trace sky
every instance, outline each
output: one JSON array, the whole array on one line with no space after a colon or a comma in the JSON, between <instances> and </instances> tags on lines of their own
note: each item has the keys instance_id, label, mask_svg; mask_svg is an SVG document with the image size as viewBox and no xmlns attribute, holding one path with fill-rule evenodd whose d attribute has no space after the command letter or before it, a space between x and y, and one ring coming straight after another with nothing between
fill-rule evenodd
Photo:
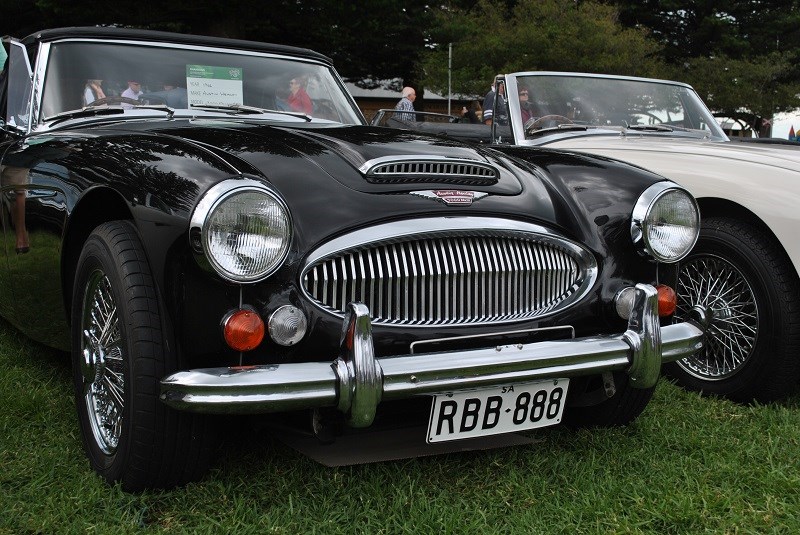
<instances>
[{"instance_id":1,"label":"sky","mask_svg":"<svg viewBox=\"0 0 800 535\"><path fill-rule=\"evenodd\" d=\"M778 138L788 139L788 135L791 127L793 127L796 134L800 128L800 109L793 112L776 114L773 121L772 133L771 137Z\"/></svg>"}]
</instances>

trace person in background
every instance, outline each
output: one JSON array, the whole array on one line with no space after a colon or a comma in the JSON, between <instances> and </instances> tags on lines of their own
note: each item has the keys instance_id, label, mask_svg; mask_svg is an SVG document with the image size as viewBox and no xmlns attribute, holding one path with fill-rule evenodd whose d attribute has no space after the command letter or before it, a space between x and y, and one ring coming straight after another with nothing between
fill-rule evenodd
<instances>
[{"instance_id":1,"label":"person in background","mask_svg":"<svg viewBox=\"0 0 800 535\"><path fill-rule=\"evenodd\" d=\"M176 109L188 109L188 98L187 89L179 86L179 82L175 81L170 81L163 84L163 90L154 92L146 92L140 95L139 99L146 101L152 99L156 102L150 102L150 104L158 104L162 102L169 107Z\"/></svg>"},{"instance_id":2,"label":"person in background","mask_svg":"<svg viewBox=\"0 0 800 535\"><path fill-rule=\"evenodd\" d=\"M290 93L286 101L292 111L295 111L303 113L307 115L312 115L313 107L311 100L305 89L306 84L304 78L296 77L291 79L289 83Z\"/></svg>"},{"instance_id":3,"label":"person in background","mask_svg":"<svg viewBox=\"0 0 800 535\"><path fill-rule=\"evenodd\" d=\"M525 88L520 87L518 91L519 100L521 112L522 124L525 125L533 118L533 111L532 106L529 100L529 90Z\"/></svg>"},{"instance_id":4,"label":"person in background","mask_svg":"<svg viewBox=\"0 0 800 535\"><path fill-rule=\"evenodd\" d=\"M85 106L93 102L98 99L106 98L105 92L102 88L102 84L103 80L97 79L88 79L86 82L83 94L83 105Z\"/></svg>"},{"instance_id":5,"label":"person in background","mask_svg":"<svg viewBox=\"0 0 800 535\"><path fill-rule=\"evenodd\" d=\"M128 89L122 92L121 96L127 98L134 100L138 100L142 93L141 86L140 82L136 81L128 81Z\"/></svg>"},{"instance_id":6,"label":"person in background","mask_svg":"<svg viewBox=\"0 0 800 535\"><path fill-rule=\"evenodd\" d=\"M29 183L29 169L25 167L20 167L9 165L2 165L0 168L0 183L3 187L14 186L15 200L11 214L16 237L15 248L16 254L24 254L29 252L30 248L30 244L28 232L25 225L25 203L27 194L27 190L24 186Z\"/></svg>"},{"instance_id":7,"label":"person in background","mask_svg":"<svg viewBox=\"0 0 800 535\"><path fill-rule=\"evenodd\" d=\"M508 120L507 107L504 92L504 84L500 85L499 92L496 93L496 81L492 81L491 90L485 95L483 106L483 122L491 126L496 116L498 125L508 125ZM495 96L497 100L497 109L494 110Z\"/></svg>"},{"instance_id":8,"label":"person in background","mask_svg":"<svg viewBox=\"0 0 800 535\"><path fill-rule=\"evenodd\" d=\"M126 98L139 101L139 97L144 93L141 89L141 83L137 81L128 81L128 88L122 92L121 97ZM122 108L131 109L135 106L126 102L121 103Z\"/></svg>"},{"instance_id":9,"label":"person in background","mask_svg":"<svg viewBox=\"0 0 800 535\"><path fill-rule=\"evenodd\" d=\"M397 119L407 121L414 121L416 116L413 104L416 97L416 94L414 88L408 86L403 88L402 93L402 98L399 100L394 109L403 112L411 112L409 113L395 113L394 116Z\"/></svg>"},{"instance_id":10,"label":"person in background","mask_svg":"<svg viewBox=\"0 0 800 535\"><path fill-rule=\"evenodd\" d=\"M481 109L480 105L477 100L473 100L470 104L469 108L465 106L462 109L462 116L465 121L463 122L468 122L471 124L480 124L481 122L479 115L481 113Z\"/></svg>"}]
</instances>

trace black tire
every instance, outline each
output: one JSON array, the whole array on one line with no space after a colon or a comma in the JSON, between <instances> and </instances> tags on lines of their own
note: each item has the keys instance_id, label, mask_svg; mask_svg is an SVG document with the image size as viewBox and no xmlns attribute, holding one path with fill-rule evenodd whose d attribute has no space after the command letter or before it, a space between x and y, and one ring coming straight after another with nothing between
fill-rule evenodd
<instances>
[{"instance_id":1,"label":"black tire","mask_svg":"<svg viewBox=\"0 0 800 535\"><path fill-rule=\"evenodd\" d=\"M586 406L566 406L563 422L568 426L577 428L584 427L614 427L627 425L635 420L644 410L652 398L655 387L642 389L631 386L628 375L623 372L613 372L615 391L613 396L598 404Z\"/></svg>"},{"instance_id":2,"label":"black tire","mask_svg":"<svg viewBox=\"0 0 800 535\"><path fill-rule=\"evenodd\" d=\"M124 490L137 491L147 488L168 488L199 479L204 474L213 455L217 437L208 418L171 409L159 401L159 380L178 368L173 343L167 343L155 288L141 242L133 225L125 220L101 224L86 240L77 265L72 304L72 359L77 412L85 450L92 468L110 483L120 482Z\"/></svg>"},{"instance_id":3,"label":"black tire","mask_svg":"<svg viewBox=\"0 0 800 535\"><path fill-rule=\"evenodd\" d=\"M740 402L767 402L783 398L796 388L800 374L800 309L797 298L800 293L800 281L788 257L771 236L758 227L726 217L710 217L703 220L700 237L693 251L681 264L677 288L678 298L677 321L700 316L708 332L703 349L691 357L665 366L665 372L686 389L724 397Z\"/></svg>"}]
</instances>

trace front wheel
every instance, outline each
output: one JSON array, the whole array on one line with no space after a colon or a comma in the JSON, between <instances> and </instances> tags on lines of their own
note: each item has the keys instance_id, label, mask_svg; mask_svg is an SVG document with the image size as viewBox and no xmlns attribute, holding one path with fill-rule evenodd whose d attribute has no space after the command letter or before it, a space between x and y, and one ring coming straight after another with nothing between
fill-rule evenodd
<instances>
[{"instance_id":1,"label":"front wheel","mask_svg":"<svg viewBox=\"0 0 800 535\"><path fill-rule=\"evenodd\" d=\"M146 488L168 488L197 479L203 475L213 453L215 436L207 418L172 410L159 401L159 380L178 368L173 344L167 344L150 269L136 230L128 221L117 221L100 225L87 239L78 262L72 302L72 359L77 412L85 450L93 469L111 483L120 482L125 490L136 491Z\"/></svg>"},{"instance_id":2,"label":"front wheel","mask_svg":"<svg viewBox=\"0 0 800 535\"><path fill-rule=\"evenodd\" d=\"M707 332L704 347L693 356L665 366L665 371L683 387L703 393L724 396L739 402L761 401L766 402L784 397L796 387L800 371L800 308L797 301L800 289L797 273L788 258L772 237L758 227L727 217L710 217L703 220L700 236L694 250L681 264L677 288L678 306L675 317L679 321L690 319L700 320Z\"/></svg>"}]
</instances>

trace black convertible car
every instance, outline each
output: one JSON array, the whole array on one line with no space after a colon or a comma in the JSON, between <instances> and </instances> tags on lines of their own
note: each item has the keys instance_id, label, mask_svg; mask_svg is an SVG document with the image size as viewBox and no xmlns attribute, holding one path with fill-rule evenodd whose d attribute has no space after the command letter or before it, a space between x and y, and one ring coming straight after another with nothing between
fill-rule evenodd
<instances>
[{"instance_id":1,"label":"black convertible car","mask_svg":"<svg viewBox=\"0 0 800 535\"><path fill-rule=\"evenodd\" d=\"M634 420L648 404L662 363L685 357L702 345L703 330L691 322L667 325L674 306L675 263L695 244L699 226L696 202L683 188L656 175L613 160L556 151L502 151L367 124L327 58L312 51L260 43L111 28L65 28L2 41L8 55L0 80L0 163L2 167L2 261L0 269L0 313L32 339L71 352L79 424L92 468L128 490L178 485L202 476L214 452L216 414L304 413L313 431L327 440L344 425L357 428L415 415L428 422L427 441L460 440L557 424L618 425Z\"/></svg>"}]
</instances>

